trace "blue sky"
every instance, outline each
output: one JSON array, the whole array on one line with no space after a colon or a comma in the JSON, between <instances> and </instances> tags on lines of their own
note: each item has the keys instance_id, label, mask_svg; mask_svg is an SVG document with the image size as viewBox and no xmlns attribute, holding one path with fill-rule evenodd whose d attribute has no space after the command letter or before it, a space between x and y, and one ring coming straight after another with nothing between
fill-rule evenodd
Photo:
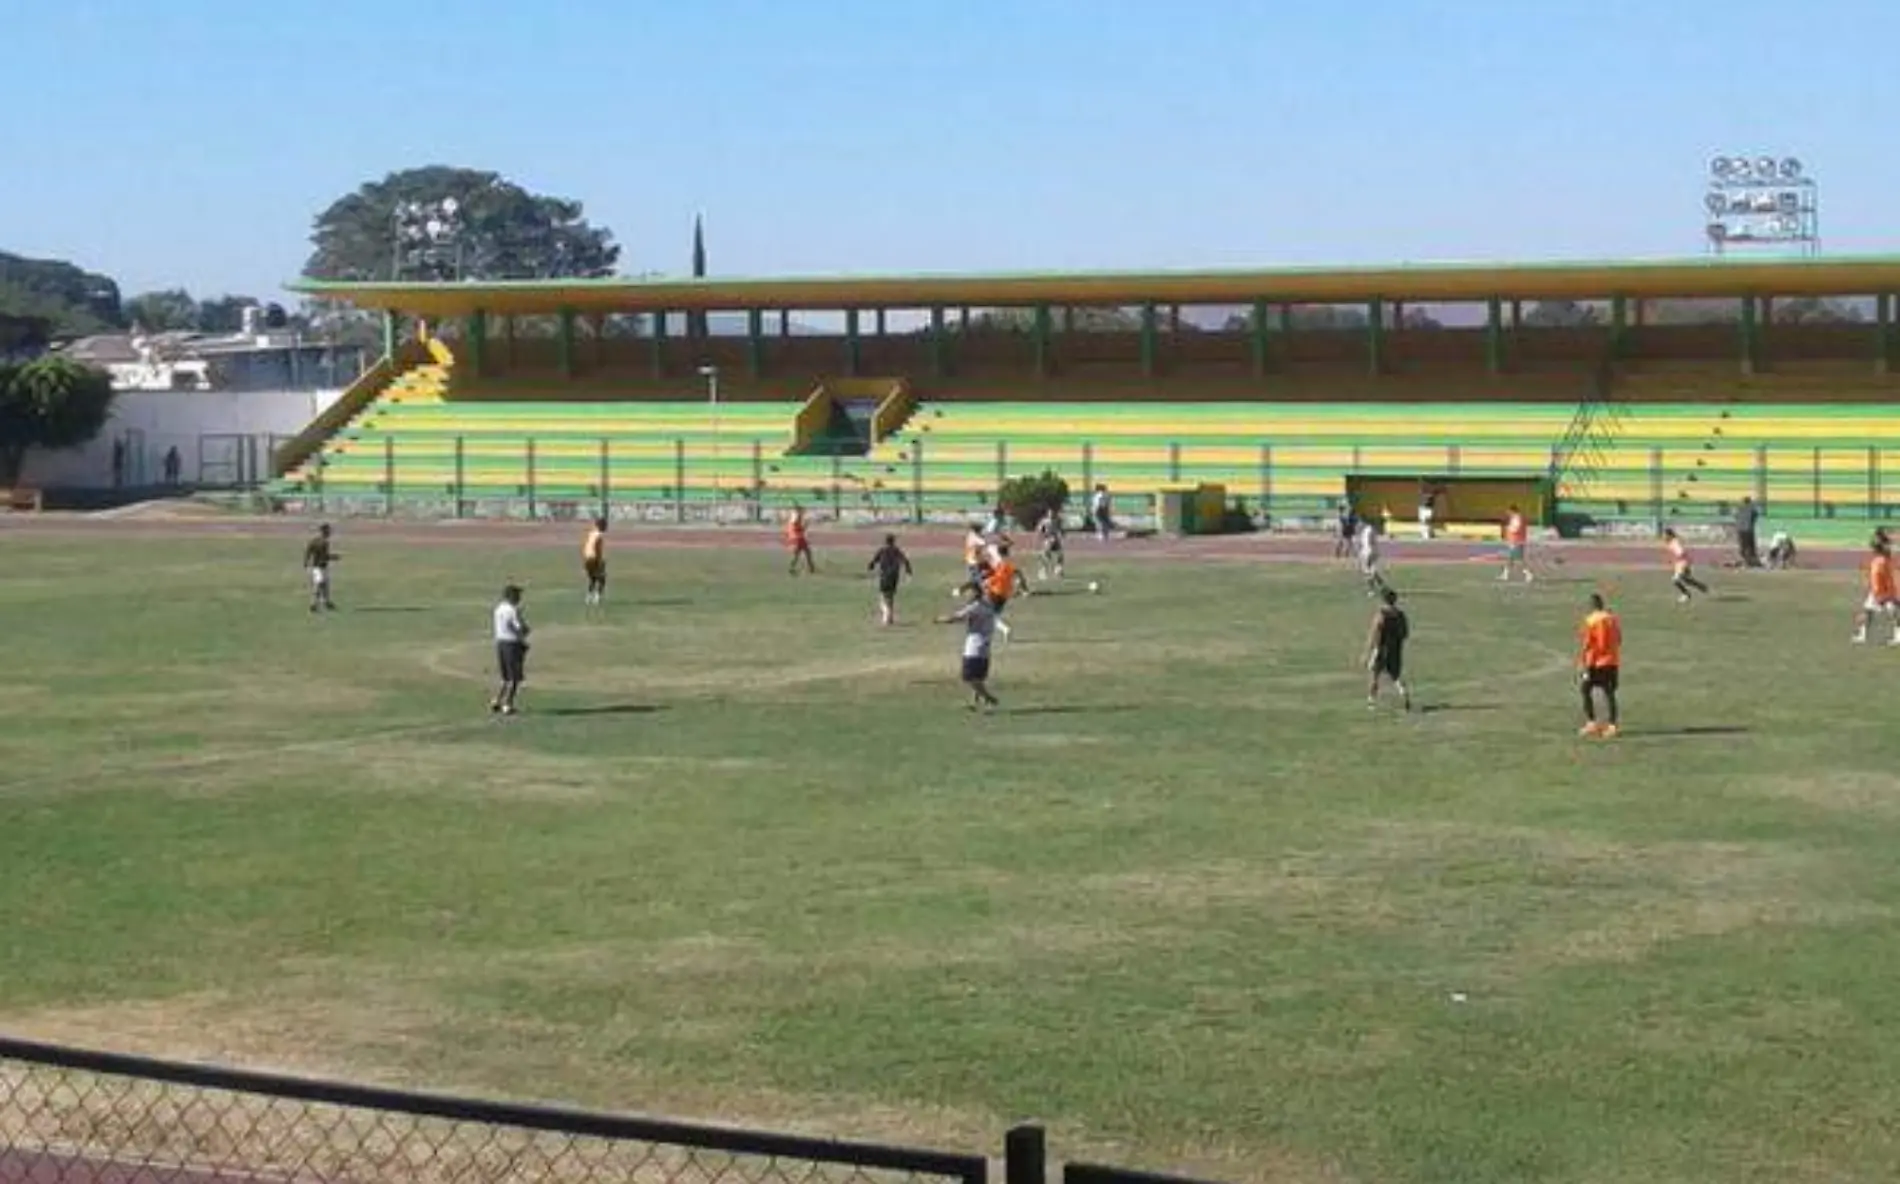
<instances>
[{"instance_id":1,"label":"blue sky","mask_svg":"<svg viewBox=\"0 0 1900 1184\"><path fill-rule=\"evenodd\" d=\"M624 243L627 270L684 270L693 214L704 211L714 273L1100 268L1675 255L1699 250L1701 174L1712 151L1797 153L1821 182L1823 229L1830 252L1900 250L1900 155L1892 145L1900 98L1900 5L1888 0L1599 0L1586 4L1461 0L960 0L330 0L319 2L63 0L8 5L0 89L0 249L70 258L119 277L129 292L162 286L269 294L301 267L311 216L335 197L394 168L439 162L498 170L531 187L577 198Z\"/></svg>"}]
</instances>

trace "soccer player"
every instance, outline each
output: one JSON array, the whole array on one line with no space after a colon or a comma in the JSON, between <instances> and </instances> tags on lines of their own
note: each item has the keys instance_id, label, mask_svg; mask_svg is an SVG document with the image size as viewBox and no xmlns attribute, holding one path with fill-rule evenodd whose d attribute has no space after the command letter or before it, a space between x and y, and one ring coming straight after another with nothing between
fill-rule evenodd
<instances>
[{"instance_id":1,"label":"soccer player","mask_svg":"<svg viewBox=\"0 0 1900 1184\"><path fill-rule=\"evenodd\" d=\"M518 585L509 584L503 590L501 598L493 610L493 633L496 646L500 685L490 707L491 712L506 715L517 714L516 698L525 676L530 628L521 610L522 590Z\"/></svg>"},{"instance_id":2,"label":"soccer player","mask_svg":"<svg viewBox=\"0 0 1900 1184\"><path fill-rule=\"evenodd\" d=\"M1580 631L1579 680L1585 721L1579 734L1586 737L1614 738L1619 732L1618 694L1622 637L1619 618L1607 608L1601 594L1592 594ZM1603 694L1607 713L1606 722L1598 724L1594 696L1599 691Z\"/></svg>"},{"instance_id":3,"label":"soccer player","mask_svg":"<svg viewBox=\"0 0 1900 1184\"><path fill-rule=\"evenodd\" d=\"M1113 524L1111 496L1106 485L1098 482L1095 487L1091 498L1090 513L1098 539L1104 542L1108 541L1114 528Z\"/></svg>"},{"instance_id":4,"label":"soccer player","mask_svg":"<svg viewBox=\"0 0 1900 1184\"><path fill-rule=\"evenodd\" d=\"M998 622L995 609L980 589L972 590L968 600L956 613L936 619L941 624L962 623L965 627L961 664L961 680L972 692L971 710L996 707L1000 702L988 689L992 640Z\"/></svg>"},{"instance_id":5,"label":"soccer player","mask_svg":"<svg viewBox=\"0 0 1900 1184\"><path fill-rule=\"evenodd\" d=\"M1376 709L1381 678L1388 678L1399 693L1404 711L1412 711L1411 695L1403 678L1403 649L1409 634L1409 623L1405 613L1398 606L1399 597L1395 590L1387 588L1382 592L1381 603L1372 620L1368 636L1365 662L1369 677L1367 696L1367 709Z\"/></svg>"},{"instance_id":6,"label":"soccer player","mask_svg":"<svg viewBox=\"0 0 1900 1184\"><path fill-rule=\"evenodd\" d=\"M966 570L966 580L952 594L963 595L973 591L981 591L989 565L989 543L982 529L982 524L972 521L966 533L963 545L963 554Z\"/></svg>"},{"instance_id":7,"label":"soccer player","mask_svg":"<svg viewBox=\"0 0 1900 1184\"><path fill-rule=\"evenodd\" d=\"M1337 534L1334 551L1334 559L1349 558L1353 553L1358 527L1358 516L1349 499L1342 498L1337 507Z\"/></svg>"},{"instance_id":8,"label":"soccer player","mask_svg":"<svg viewBox=\"0 0 1900 1184\"><path fill-rule=\"evenodd\" d=\"M815 574L815 564L809 541L805 513L802 506L795 504L785 528L786 545L791 554L789 574L796 576L801 557L805 562L807 574Z\"/></svg>"},{"instance_id":9,"label":"soccer player","mask_svg":"<svg viewBox=\"0 0 1900 1184\"><path fill-rule=\"evenodd\" d=\"M874 554L866 569L877 573L881 625L887 627L896 624L895 597L902 578L913 575L911 563L897 543L895 535L886 534L882 545Z\"/></svg>"},{"instance_id":10,"label":"soccer player","mask_svg":"<svg viewBox=\"0 0 1900 1184\"><path fill-rule=\"evenodd\" d=\"M1007 643L1013 630L1002 618L1006 605L1017 592L1026 589L1026 582L1021 572L1010 558L1010 543L1005 539L994 545L991 551L991 559L980 590L991 605L996 618L995 627Z\"/></svg>"},{"instance_id":11,"label":"soccer player","mask_svg":"<svg viewBox=\"0 0 1900 1184\"><path fill-rule=\"evenodd\" d=\"M591 606L603 604L607 581L605 542L608 523L605 517L595 519L584 540L582 550L583 569L587 583L585 604Z\"/></svg>"},{"instance_id":12,"label":"soccer player","mask_svg":"<svg viewBox=\"0 0 1900 1184\"><path fill-rule=\"evenodd\" d=\"M1380 568L1381 561L1378 543L1378 529L1370 520L1360 522L1356 546L1360 572L1366 583L1368 596L1378 596L1386 587Z\"/></svg>"},{"instance_id":13,"label":"soccer player","mask_svg":"<svg viewBox=\"0 0 1900 1184\"><path fill-rule=\"evenodd\" d=\"M1889 645L1900 646L1900 589L1897 589L1890 548L1886 543L1877 541L1873 544L1867 568L1867 594L1860 611L1856 614L1853 641L1859 645L1867 642L1870 623L1876 614L1884 615L1891 630Z\"/></svg>"},{"instance_id":14,"label":"soccer player","mask_svg":"<svg viewBox=\"0 0 1900 1184\"><path fill-rule=\"evenodd\" d=\"M1666 547L1672 563L1672 583L1678 594L1678 602L1684 604L1691 602L1691 588L1707 596L1711 589L1693 575L1691 559L1686 547L1673 528L1665 528L1663 532Z\"/></svg>"},{"instance_id":15,"label":"soccer player","mask_svg":"<svg viewBox=\"0 0 1900 1184\"><path fill-rule=\"evenodd\" d=\"M1060 511L1056 509L1049 509L1038 524L1037 533L1039 542L1038 581L1062 580L1064 573L1064 531Z\"/></svg>"},{"instance_id":16,"label":"soccer player","mask_svg":"<svg viewBox=\"0 0 1900 1184\"><path fill-rule=\"evenodd\" d=\"M330 567L339 557L332 547L332 528L326 523L319 526L315 535L307 542L303 556L303 563L309 577L312 593L309 611L314 614L320 611L335 611L335 606L331 593Z\"/></svg>"},{"instance_id":17,"label":"soccer player","mask_svg":"<svg viewBox=\"0 0 1900 1184\"><path fill-rule=\"evenodd\" d=\"M1504 569L1498 577L1500 582L1508 582L1515 571L1521 571L1524 581L1529 584L1534 578L1527 560L1528 536L1528 521L1516 505L1511 505L1503 529L1506 546L1506 559Z\"/></svg>"}]
</instances>

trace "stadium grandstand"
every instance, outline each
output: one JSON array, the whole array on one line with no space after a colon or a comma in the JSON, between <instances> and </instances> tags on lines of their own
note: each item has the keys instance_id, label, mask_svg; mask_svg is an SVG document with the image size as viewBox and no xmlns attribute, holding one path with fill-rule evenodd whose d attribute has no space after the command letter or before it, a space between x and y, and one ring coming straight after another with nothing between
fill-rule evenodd
<instances>
[{"instance_id":1,"label":"stadium grandstand","mask_svg":"<svg viewBox=\"0 0 1900 1184\"><path fill-rule=\"evenodd\" d=\"M1411 515L1419 491L1452 489L1446 519L1493 522L1496 500L1456 493L1485 479L1534 485L1546 523L1574 527L1725 519L1748 496L1781 521L1850 525L1890 516L1900 497L1899 258L1821 258L1112 274L448 283L297 283L296 291L384 314L386 356L276 456L276 496L288 505L365 503L423 513L769 518L795 502L832 515L902 521L965 516L988 506L1005 478L1053 469L1077 489L1104 484L1129 508L1168 489L1209 484L1275 521L1324 515L1353 489L1379 488L1382 512Z\"/></svg>"}]
</instances>

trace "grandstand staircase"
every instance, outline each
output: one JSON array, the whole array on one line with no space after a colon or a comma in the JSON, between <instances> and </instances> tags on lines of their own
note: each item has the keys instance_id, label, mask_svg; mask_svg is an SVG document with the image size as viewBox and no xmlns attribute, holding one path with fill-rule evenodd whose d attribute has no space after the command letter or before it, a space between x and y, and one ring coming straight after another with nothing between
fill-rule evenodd
<instances>
[{"instance_id":1,"label":"grandstand staircase","mask_svg":"<svg viewBox=\"0 0 1900 1184\"><path fill-rule=\"evenodd\" d=\"M321 430L321 437L299 457L280 456L283 469L275 488L278 492L302 492L314 486L328 457L347 453L388 407L439 404L445 400L452 378L453 357L446 348L432 341L393 365L386 359L360 379L361 392L355 386L344 392L326 415L321 417L285 450L296 449L307 434Z\"/></svg>"},{"instance_id":2,"label":"grandstand staircase","mask_svg":"<svg viewBox=\"0 0 1900 1184\"><path fill-rule=\"evenodd\" d=\"M1600 364L1588 394L1578 405L1563 434L1552 448L1548 475L1560 499L1580 500L1588 498L1596 478L1611 461L1628 413L1626 405L1616 398L1616 372L1607 360Z\"/></svg>"}]
</instances>

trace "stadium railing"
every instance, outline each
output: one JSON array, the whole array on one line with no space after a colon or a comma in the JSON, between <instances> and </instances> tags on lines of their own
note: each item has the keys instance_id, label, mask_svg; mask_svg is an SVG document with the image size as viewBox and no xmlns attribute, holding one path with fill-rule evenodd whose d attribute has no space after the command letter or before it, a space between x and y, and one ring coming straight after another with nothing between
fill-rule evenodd
<instances>
[{"instance_id":1,"label":"stadium railing","mask_svg":"<svg viewBox=\"0 0 1900 1184\"><path fill-rule=\"evenodd\" d=\"M902 1181L988 1184L993 1163L984 1155L391 1089L120 1054L0 1037L0 1181L21 1184L336 1184L604 1184L612 1180L660 1184L872 1184ZM1001 1160L1007 1184L1046 1184L1049 1160L1043 1129L1027 1124L1008 1131ZM1170 1178L1090 1165L1068 1165L1065 1184L1182 1184Z\"/></svg>"}]
</instances>

